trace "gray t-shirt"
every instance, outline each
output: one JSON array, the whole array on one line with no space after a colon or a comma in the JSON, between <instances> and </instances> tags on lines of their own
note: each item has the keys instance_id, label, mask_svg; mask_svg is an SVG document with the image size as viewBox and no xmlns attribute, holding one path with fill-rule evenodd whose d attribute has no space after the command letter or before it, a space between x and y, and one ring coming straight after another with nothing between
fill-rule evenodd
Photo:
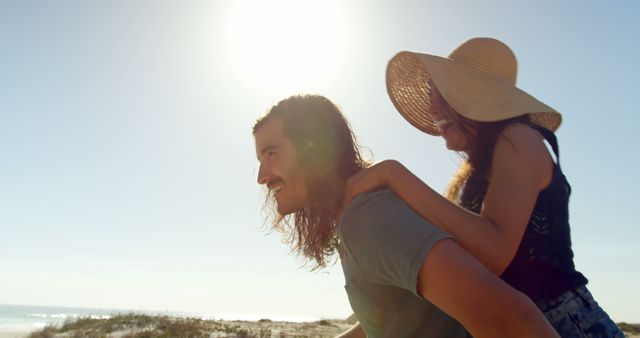
<instances>
[{"instance_id":1,"label":"gray t-shirt","mask_svg":"<svg viewBox=\"0 0 640 338\"><path fill-rule=\"evenodd\" d=\"M356 196L346 209L337 227L340 243L339 250L346 283L345 288L352 308L368 337L454 337L467 337L467 333L458 322L418 295L417 290L418 274L424 260L434 244L443 239L452 237L424 220L417 214L391 190L385 189Z\"/></svg>"}]
</instances>

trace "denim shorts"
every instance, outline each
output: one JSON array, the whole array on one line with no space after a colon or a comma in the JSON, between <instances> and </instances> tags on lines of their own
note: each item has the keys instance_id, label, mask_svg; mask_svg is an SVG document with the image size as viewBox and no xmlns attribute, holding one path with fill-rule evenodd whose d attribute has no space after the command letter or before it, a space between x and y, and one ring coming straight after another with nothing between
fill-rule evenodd
<instances>
[{"instance_id":1,"label":"denim shorts","mask_svg":"<svg viewBox=\"0 0 640 338\"><path fill-rule=\"evenodd\" d=\"M624 334L594 299L591 294L585 286L582 286L566 292L552 299L535 302L547 319L559 334L562 338L573 337L603 337L623 338Z\"/></svg>"}]
</instances>

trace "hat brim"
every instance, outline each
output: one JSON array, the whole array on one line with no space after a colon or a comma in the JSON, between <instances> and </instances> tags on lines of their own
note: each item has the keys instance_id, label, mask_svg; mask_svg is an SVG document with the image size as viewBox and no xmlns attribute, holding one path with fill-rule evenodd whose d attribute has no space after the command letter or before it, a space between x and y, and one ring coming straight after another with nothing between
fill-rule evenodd
<instances>
[{"instance_id":1,"label":"hat brim","mask_svg":"<svg viewBox=\"0 0 640 338\"><path fill-rule=\"evenodd\" d=\"M395 107L406 120L419 130L432 135L441 135L439 130L429 115L431 105L429 97L430 87L430 79L443 97L452 108L463 116L472 120L486 122L497 121L528 114L533 122L555 132L563 120L560 113L513 85L455 60L432 55L409 52L399 52L389 61L386 72L387 91Z\"/></svg>"}]
</instances>

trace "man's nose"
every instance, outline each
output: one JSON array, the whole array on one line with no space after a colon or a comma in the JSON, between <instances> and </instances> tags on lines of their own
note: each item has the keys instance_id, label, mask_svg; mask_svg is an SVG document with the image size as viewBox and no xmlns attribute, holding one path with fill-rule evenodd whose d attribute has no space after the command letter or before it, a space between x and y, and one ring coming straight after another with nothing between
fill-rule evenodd
<instances>
[{"instance_id":1,"label":"man's nose","mask_svg":"<svg viewBox=\"0 0 640 338\"><path fill-rule=\"evenodd\" d=\"M261 184L266 184L269 180L271 174L271 170L267 164L261 163L259 167L258 175L257 179L257 183L263 185Z\"/></svg>"}]
</instances>

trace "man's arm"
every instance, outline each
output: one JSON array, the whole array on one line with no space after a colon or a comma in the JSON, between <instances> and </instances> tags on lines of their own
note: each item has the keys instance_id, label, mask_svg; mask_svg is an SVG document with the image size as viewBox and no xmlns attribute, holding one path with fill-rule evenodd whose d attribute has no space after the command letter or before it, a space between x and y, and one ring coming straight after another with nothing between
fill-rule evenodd
<instances>
[{"instance_id":1,"label":"man's arm","mask_svg":"<svg viewBox=\"0 0 640 338\"><path fill-rule=\"evenodd\" d=\"M476 338L488 337L492 338L503 337L559 337L555 331L535 305L529 298L514 289L494 275L472 256L450 239L444 239L435 244L425 259L420 270L418 280L418 293L458 321Z\"/></svg>"},{"instance_id":2,"label":"man's arm","mask_svg":"<svg viewBox=\"0 0 640 338\"><path fill-rule=\"evenodd\" d=\"M366 335L358 321L354 326L353 326L347 331L335 337L336 338L366 338Z\"/></svg>"}]
</instances>

